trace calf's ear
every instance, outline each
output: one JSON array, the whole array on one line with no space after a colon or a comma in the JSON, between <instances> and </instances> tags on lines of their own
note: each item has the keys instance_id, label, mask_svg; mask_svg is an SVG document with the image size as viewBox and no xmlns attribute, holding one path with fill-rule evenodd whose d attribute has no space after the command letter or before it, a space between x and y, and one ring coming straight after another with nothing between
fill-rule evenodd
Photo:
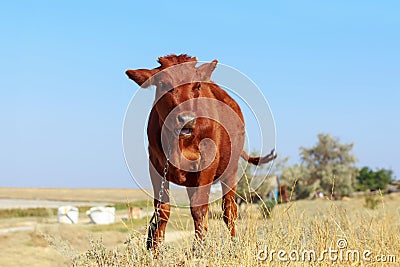
<instances>
[{"instance_id":1,"label":"calf's ear","mask_svg":"<svg viewBox=\"0 0 400 267\"><path fill-rule=\"evenodd\" d=\"M140 87L145 88L146 88L152 85L152 81L151 77L159 70L153 69L154 70L142 69L138 69L136 70L128 70L125 72L128 77L139 85Z\"/></svg>"},{"instance_id":2,"label":"calf's ear","mask_svg":"<svg viewBox=\"0 0 400 267\"><path fill-rule=\"evenodd\" d=\"M210 81L211 75L214 70L215 69L218 62L217 60L213 60L212 62L203 64L197 68L196 73L197 82L198 81Z\"/></svg>"}]
</instances>

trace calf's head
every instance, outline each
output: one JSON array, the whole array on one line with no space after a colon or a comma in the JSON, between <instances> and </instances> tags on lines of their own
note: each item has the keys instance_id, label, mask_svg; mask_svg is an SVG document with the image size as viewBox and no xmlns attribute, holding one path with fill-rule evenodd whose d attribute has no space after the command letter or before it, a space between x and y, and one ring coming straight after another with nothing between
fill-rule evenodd
<instances>
[{"instance_id":1,"label":"calf's head","mask_svg":"<svg viewBox=\"0 0 400 267\"><path fill-rule=\"evenodd\" d=\"M134 81L143 88L147 88L151 86L156 86L156 94L153 107L157 112L159 117L169 131L179 136L179 138L186 138L191 136L196 126L196 112L199 108L194 101L189 100L205 96L204 91L209 90L208 85L210 81L210 77L217 64L217 60L196 67L197 59L186 55L171 55L164 57L160 57L158 61L161 66L153 69L147 69L127 70L126 73L130 79Z\"/></svg>"}]
</instances>

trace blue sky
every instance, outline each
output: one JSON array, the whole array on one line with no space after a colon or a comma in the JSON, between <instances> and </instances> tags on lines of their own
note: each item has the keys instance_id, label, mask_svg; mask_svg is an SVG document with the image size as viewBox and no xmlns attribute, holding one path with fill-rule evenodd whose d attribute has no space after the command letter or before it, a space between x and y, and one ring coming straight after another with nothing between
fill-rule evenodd
<instances>
[{"instance_id":1,"label":"blue sky","mask_svg":"<svg viewBox=\"0 0 400 267\"><path fill-rule=\"evenodd\" d=\"M158 56L174 53L188 53L204 61L216 59L245 73L261 88L271 107L276 123L278 154L290 157L291 164L299 161L299 147L315 145L317 133L329 133L346 143L355 142L354 153L359 160L358 166L389 168L400 178L399 104L400 96L400 3L396 1L250 1L225 4L214 1L162 3L139 1L37 1L3 1L0 5L0 29L2 34L0 70L1 84L0 116L2 125L0 158L2 167L0 186L59 187L135 187L125 165L122 149L122 124L126 108L137 87L125 77L124 70L131 68L154 68Z\"/></svg>"}]
</instances>

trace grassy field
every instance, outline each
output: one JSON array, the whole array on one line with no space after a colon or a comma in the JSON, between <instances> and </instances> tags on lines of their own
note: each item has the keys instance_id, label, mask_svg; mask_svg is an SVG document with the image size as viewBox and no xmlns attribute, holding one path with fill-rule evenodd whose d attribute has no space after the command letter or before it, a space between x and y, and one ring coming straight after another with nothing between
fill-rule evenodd
<instances>
[{"instance_id":1,"label":"grassy field","mask_svg":"<svg viewBox=\"0 0 400 267\"><path fill-rule=\"evenodd\" d=\"M127 214L123 208L117 212L118 223L103 226L87 224L71 225L61 225L56 223L55 217L8 218L0 220L0 227L18 227L30 225L32 229L18 232L0 233L0 266L70 266L74 264L78 266L278 266L286 265L301 266L400 266L400 194L378 196L379 203L376 209L365 208L365 198L349 199L342 201L318 200L306 200L278 205L273 210L269 220L263 217L257 206L247 205L240 212L240 217L237 222L238 236L232 241L228 236L228 232L220 217L220 205L212 204L212 216L210 220L210 229L204 244L198 244L194 242L192 220L188 209L173 208L171 218L167 228L166 240L156 260L145 249L145 239L147 219L123 222L120 218ZM194 244L196 248L195 254L192 250ZM63 196L71 200L72 196ZM119 196L114 199L120 201Z\"/></svg>"}]
</instances>

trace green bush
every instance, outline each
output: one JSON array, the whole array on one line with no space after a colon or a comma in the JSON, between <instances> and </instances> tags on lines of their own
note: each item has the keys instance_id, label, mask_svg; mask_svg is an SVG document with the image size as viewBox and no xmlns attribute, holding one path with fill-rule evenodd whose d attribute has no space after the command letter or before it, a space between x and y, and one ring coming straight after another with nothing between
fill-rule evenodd
<instances>
[{"instance_id":1,"label":"green bush","mask_svg":"<svg viewBox=\"0 0 400 267\"><path fill-rule=\"evenodd\" d=\"M265 201L264 200L260 207L261 214L262 214L265 219L270 218L272 216L272 212L273 208L277 205L277 201L275 200L269 200L269 199Z\"/></svg>"},{"instance_id":2,"label":"green bush","mask_svg":"<svg viewBox=\"0 0 400 267\"><path fill-rule=\"evenodd\" d=\"M365 197L365 202L364 207L371 209L376 209L379 203L379 198L378 200L377 196L373 195L369 195Z\"/></svg>"},{"instance_id":3,"label":"green bush","mask_svg":"<svg viewBox=\"0 0 400 267\"><path fill-rule=\"evenodd\" d=\"M8 209L0 210L0 219L14 218L25 217L49 217L53 216L57 214L57 209L53 208L28 208L26 209Z\"/></svg>"},{"instance_id":4,"label":"green bush","mask_svg":"<svg viewBox=\"0 0 400 267\"><path fill-rule=\"evenodd\" d=\"M357 183L356 186L357 191L376 190L385 190L388 184L390 183L394 180L393 175L393 171L391 170L383 169L379 169L375 171L374 171L367 167L363 167L359 172L359 174L356 179Z\"/></svg>"}]
</instances>

